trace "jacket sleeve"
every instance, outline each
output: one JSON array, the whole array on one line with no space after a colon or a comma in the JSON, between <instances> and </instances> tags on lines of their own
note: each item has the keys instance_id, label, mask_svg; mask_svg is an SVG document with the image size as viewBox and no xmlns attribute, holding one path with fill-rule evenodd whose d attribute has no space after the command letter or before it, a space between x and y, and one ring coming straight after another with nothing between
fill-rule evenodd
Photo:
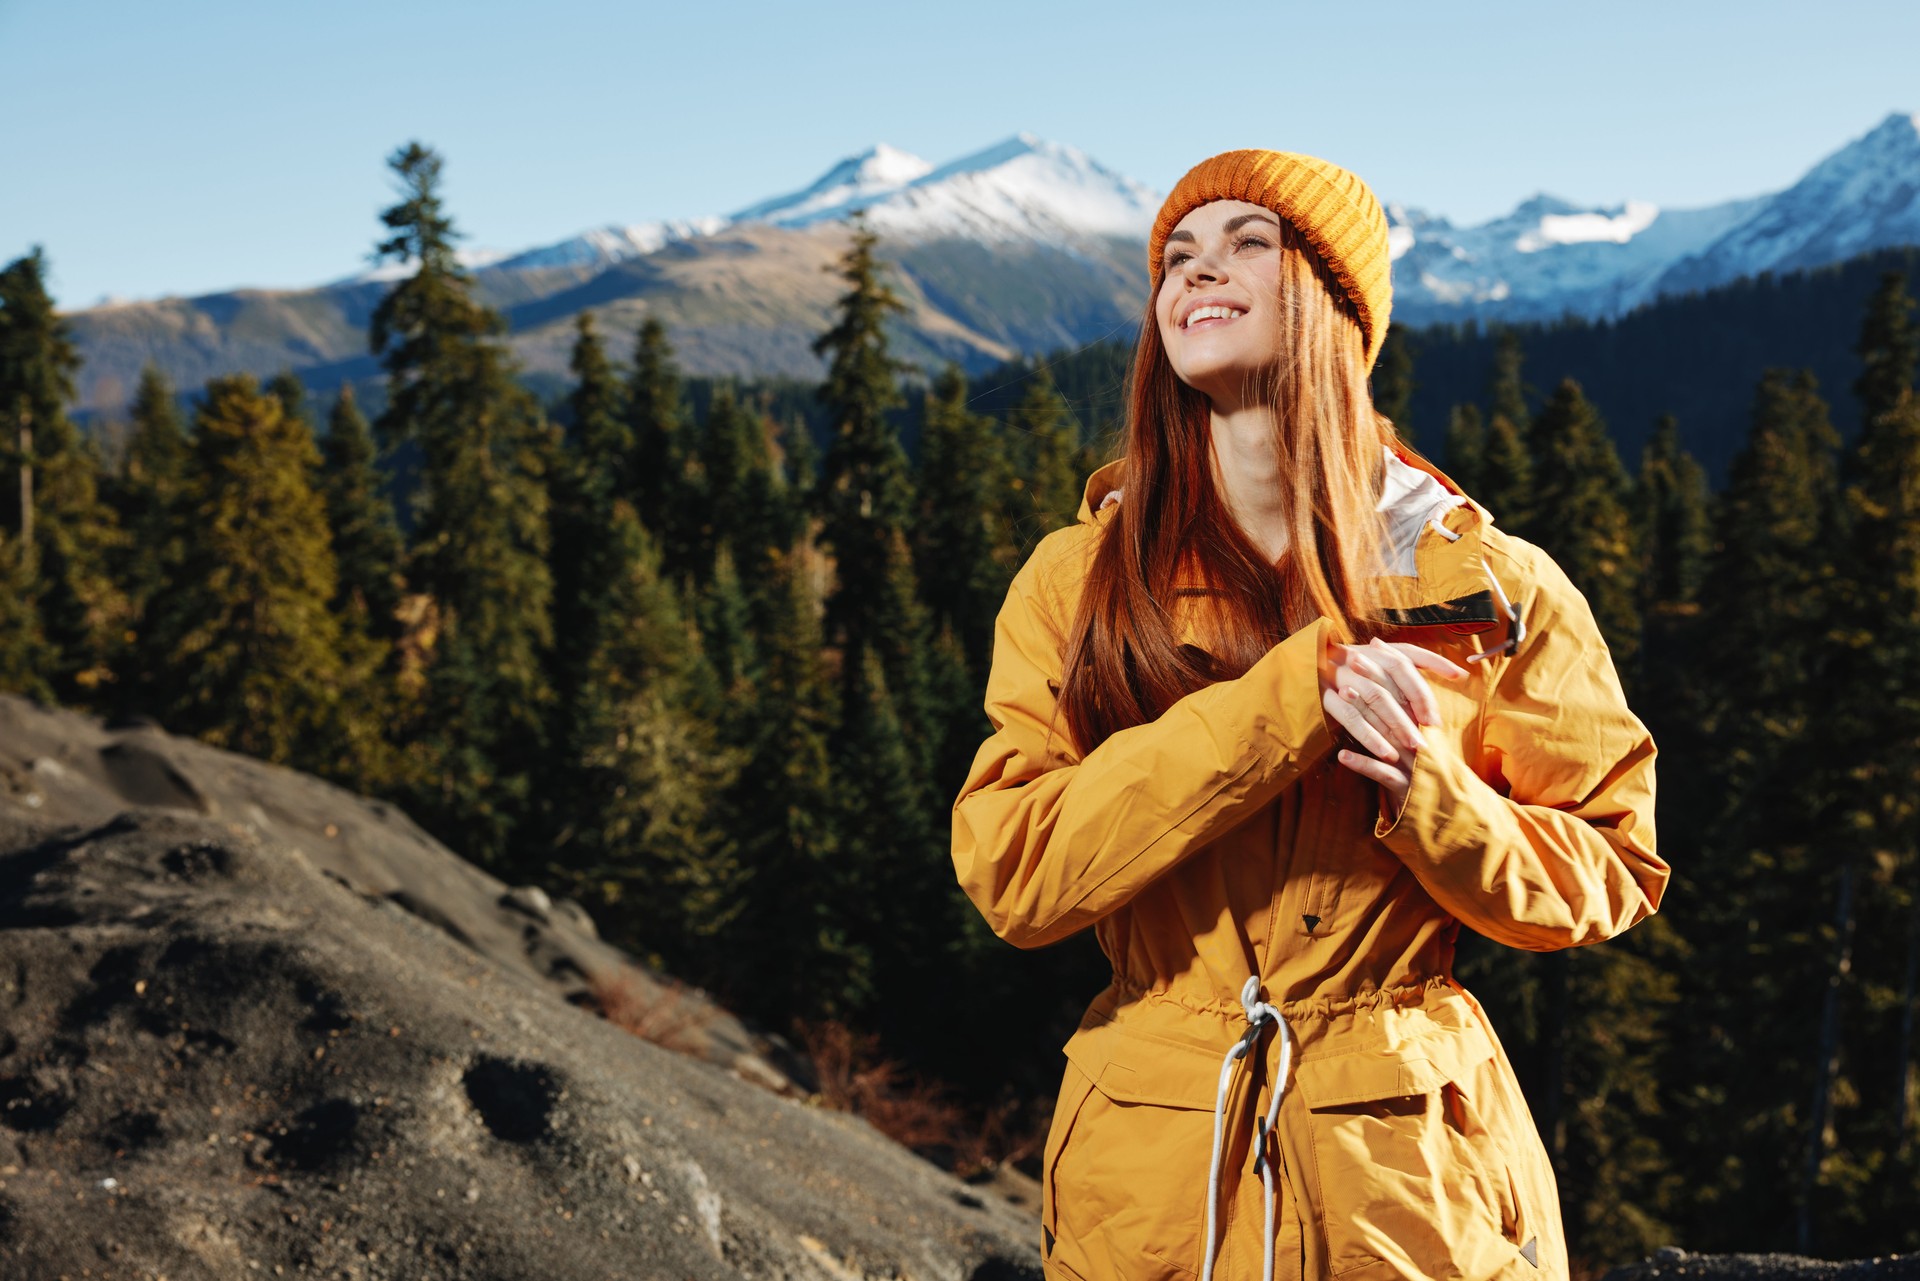
<instances>
[{"instance_id":1,"label":"jacket sleeve","mask_svg":"<svg viewBox=\"0 0 1920 1281\"><path fill-rule=\"evenodd\" d=\"M1530 950L1554 950L1612 938L1657 909L1670 871L1654 850L1654 741L1629 708L1604 642L1585 599L1546 554L1510 539L1524 626L1524 641L1497 673L1489 673L1477 771L1452 741L1432 733L1416 760L1407 799L1397 819L1383 818L1375 832L1408 866L1441 907L1481 934L1503 944Z\"/></svg>"},{"instance_id":2,"label":"jacket sleeve","mask_svg":"<svg viewBox=\"0 0 1920 1281\"><path fill-rule=\"evenodd\" d=\"M1071 529L1049 537L1016 578L998 618L985 707L994 732L979 750L953 810L952 857L960 884L997 935L1025 948L1060 940L1120 907L1179 861L1257 811L1327 751L1332 741L1319 700L1317 661L1325 630L1324 619L1273 647L1242 677L1208 686L1180 700L1153 722L1121 730L1082 758L1055 712L1069 616L1049 583L1076 554L1060 552Z\"/></svg>"}]
</instances>

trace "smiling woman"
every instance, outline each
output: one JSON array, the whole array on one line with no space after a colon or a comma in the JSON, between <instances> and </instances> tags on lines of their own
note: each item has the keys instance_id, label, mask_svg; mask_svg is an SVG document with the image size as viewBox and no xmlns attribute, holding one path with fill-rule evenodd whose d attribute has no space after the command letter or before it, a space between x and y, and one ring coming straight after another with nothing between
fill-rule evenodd
<instances>
[{"instance_id":1,"label":"smiling woman","mask_svg":"<svg viewBox=\"0 0 1920 1281\"><path fill-rule=\"evenodd\" d=\"M1391 306L1385 217L1368 186L1340 167L1288 152L1233 152L1202 163L1176 186L1156 220L1149 262L1152 290L1130 384L1127 456L1090 477L1079 523L1044 539L1015 581L999 617L986 706L993 728L954 807L952 855L961 884L997 934L1027 947L1092 927L1114 970L1074 1034L1044 1161L1043 1253L1049 1277L1088 1280L1252 1275L1366 1279L1568 1276L1553 1173L1497 1035L1450 971L1461 924L1511 946L1546 951L1610 938L1656 909L1669 872L1654 852L1652 742L1628 708L1587 604L1542 552L1494 527L1488 514L1394 436L1367 393Z\"/></svg>"}]
</instances>

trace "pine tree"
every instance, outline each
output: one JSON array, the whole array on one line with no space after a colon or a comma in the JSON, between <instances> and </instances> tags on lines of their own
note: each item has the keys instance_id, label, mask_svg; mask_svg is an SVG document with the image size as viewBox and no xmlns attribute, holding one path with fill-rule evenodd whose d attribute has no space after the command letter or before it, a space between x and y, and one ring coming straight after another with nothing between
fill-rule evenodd
<instances>
[{"instance_id":1,"label":"pine tree","mask_svg":"<svg viewBox=\"0 0 1920 1281\"><path fill-rule=\"evenodd\" d=\"M1846 533L1838 578L1846 629L1838 663L1835 705L1821 723L1834 737L1824 756L1846 767L1836 818L1853 841L1841 843L1851 877L1835 895L1853 908L1834 915L1838 944L1825 1023L1839 1022L1833 1006L1856 991L1864 1009L1823 1053L1832 1069L1851 1077L1859 1095L1850 1116L1835 1110L1830 1121L1837 1132L1830 1159L1819 1162L1827 1209L1834 1219L1875 1217L1866 1204L1889 1197L1908 1205L1920 1183L1914 1059L1915 983L1920 980L1920 734L1920 679L1913 674L1920 661L1920 396L1913 387L1920 340L1904 275L1888 271L1869 303L1857 347L1863 368L1853 387L1862 409L1862 432L1848 462L1843 511ZM1898 1146L1901 1160L1893 1170L1876 1172L1873 1153ZM1858 937L1858 952L1849 977L1846 940ZM1850 1172L1837 1170L1843 1154L1852 1155Z\"/></svg>"},{"instance_id":2,"label":"pine tree","mask_svg":"<svg viewBox=\"0 0 1920 1281\"><path fill-rule=\"evenodd\" d=\"M810 585L815 575L813 553L802 543L777 562L773 575L774 622L759 638L763 662L755 685L745 763L720 807L740 866L752 874L741 886L734 935L755 945L728 949L719 962L731 1006L781 1028L795 1020L843 1015L871 982L871 955L854 941L844 915L846 892L857 886L857 874L841 853L836 827L836 768L828 750L835 714L835 694L822 661L821 603ZM781 958L777 966L763 963L768 956Z\"/></svg>"},{"instance_id":3,"label":"pine tree","mask_svg":"<svg viewBox=\"0 0 1920 1281\"><path fill-rule=\"evenodd\" d=\"M1416 384L1414 376L1414 356L1403 329L1389 328L1371 376L1372 399L1375 409L1392 422L1400 439L1409 444L1415 443L1415 435L1411 415L1412 400Z\"/></svg>"},{"instance_id":4,"label":"pine tree","mask_svg":"<svg viewBox=\"0 0 1920 1281\"><path fill-rule=\"evenodd\" d=\"M913 579L905 532L913 501L907 458L888 414L901 403L883 323L903 306L880 278L876 234L859 225L838 272L849 288L840 298L834 326L815 343L815 352L829 357L828 376L819 393L836 426L822 480L823 538L836 560L836 586L827 603L827 640L839 653L843 698L856 701L866 698L864 668L868 653L877 655L896 713L907 734L925 747L928 723L926 681L922 660L926 630Z\"/></svg>"},{"instance_id":5,"label":"pine tree","mask_svg":"<svg viewBox=\"0 0 1920 1281\"><path fill-rule=\"evenodd\" d=\"M1712 538L1708 489L1704 469L1680 446L1677 420L1669 414L1659 419L1654 433L1643 450L1636 494L1638 538L1643 558L1640 573L1643 611L1658 606L1683 606L1693 601L1700 587Z\"/></svg>"},{"instance_id":6,"label":"pine tree","mask_svg":"<svg viewBox=\"0 0 1920 1281\"><path fill-rule=\"evenodd\" d=\"M1532 424L1530 452L1534 461L1532 517L1521 531L1548 552L1589 602L1618 669L1630 674L1639 645L1640 621L1637 608L1638 564L1628 503L1628 482L1605 424L1575 381L1564 379Z\"/></svg>"},{"instance_id":7,"label":"pine tree","mask_svg":"<svg viewBox=\"0 0 1920 1281\"><path fill-rule=\"evenodd\" d=\"M624 417L624 394L589 313L583 311L576 320L576 336L569 363L576 381L567 401L569 430L548 471L554 623L553 684L556 690L555 711L563 724L555 731L562 742L571 734L563 722L571 714L614 576L627 571L623 559L601 555L631 460L633 432Z\"/></svg>"},{"instance_id":8,"label":"pine tree","mask_svg":"<svg viewBox=\"0 0 1920 1281\"><path fill-rule=\"evenodd\" d=\"M370 636L389 643L399 639L402 542L371 432L349 385L341 388L333 404L324 443L321 484L339 572L334 610Z\"/></svg>"},{"instance_id":9,"label":"pine tree","mask_svg":"<svg viewBox=\"0 0 1920 1281\"><path fill-rule=\"evenodd\" d=\"M78 353L45 288L45 261L38 249L0 269L0 437L7 449L8 466L0 482L0 524L18 534L20 572L38 614L38 629L48 645L53 666L43 675L61 700L88 700L112 675L110 662L127 619L126 599L112 580L112 564L123 540L114 511L99 499L100 463L97 453L66 417L65 406L74 396L73 375L79 364Z\"/></svg>"},{"instance_id":10,"label":"pine tree","mask_svg":"<svg viewBox=\"0 0 1920 1281\"><path fill-rule=\"evenodd\" d=\"M1696 1164L1691 1182L1696 1222L1713 1226L1700 1245L1710 1249L1792 1248L1802 1197L1808 1097L1817 1091L1808 1030L1818 1028L1832 944L1818 929L1838 889L1820 773L1812 761L1814 730L1826 710L1834 603L1831 569L1839 441L1811 374L1769 370L1757 388L1747 443L1731 468L1700 599L1709 643L1687 668L1694 695L1661 742L1674 760L1709 762L1695 786L1674 788L1662 806L1662 838L1695 853L1675 863L1674 898L1696 905L1684 923L1692 954L1680 971L1691 1028L1680 1042L1676 1075L1693 1085L1685 1092Z\"/></svg>"},{"instance_id":11,"label":"pine tree","mask_svg":"<svg viewBox=\"0 0 1920 1281\"><path fill-rule=\"evenodd\" d=\"M706 501L702 542L708 562L722 549L730 556L748 594L757 599L765 584L771 562L798 537L797 514L775 473L765 419L737 400L731 387L717 390L699 434L699 459Z\"/></svg>"},{"instance_id":12,"label":"pine tree","mask_svg":"<svg viewBox=\"0 0 1920 1281\"><path fill-rule=\"evenodd\" d=\"M305 424L310 434L313 426L308 413L307 393L305 385L291 369L285 369L271 377L265 385L265 393L273 396L281 402L283 414L287 417Z\"/></svg>"},{"instance_id":13,"label":"pine tree","mask_svg":"<svg viewBox=\"0 0 1920 1281\"><path fill-rule=\"evenodd\" d=\"M834 764L835 830L849 882L835 907L834 947L843 950L851 967L838 993L849 1006L879 1016L905 1015L905 993L928 978L932 950L924 940L955 938L957 918L941 919L954 884L937 851L935 815L942 809L930 779L942 735L926 667L928 632L905 532L915 504L906 459L888 413L901 402L882 324L901 305L880 279L873 232L858 226L839 272L848 285L832 327L815 346L831 360L821 396L836 427L823 478L824 537L836 560L835 586L826 606L828 641L838 656L839 713L831 747ZM903 918L916 922L912 934L897 928Z\"/></svg>"},{"instance_id":14,"label":"pine tree","mask_svg":"<svg viewBox=\"0 0 1920 1281\"><path fill-rule=\"evenodd\" d=\"M742 872L721 829L714 803L732 783L740 760L718 742L714 728L692 712L686 687L698 663L698 641L680 613L675 591L661 576L658 550L630 504L617 501L605 536L606 606L592 621L591 644L568 723L574 737L562 747L570 768L562 773L557 810L567 818L553 842L547 871L602 908L616 938L679 971L712 970L716 937L734 918Z\"/></svg>"},{"instance_id":15,"label":"pine tree","mask_svg":"<svg viewBox=\"0 0 1920 1281\"><path fill-rule=\"evenodd\" d=\"M919 512L914 524L914 562L932 626L956 637L968 671L983 677L990 660L994 621L1013 574L1018 550L1001 518L1000 498L1010 477L1001 434L991 419L968 412L966 376L951 364L939 375L926 402L917 487Z\"/></svg>"},{"instance_id":16,"label":"pine tree","mask_svg":"<svg viewBox=\"0 0 1920 1281\"><path fill-rule=\"evenodd\" d=\"M1009 426L1020 446L1018 454L1019 473L1033 510L1020 522L1021 535L1031 544L1044 534L1072 523L1077 517L1085 477L1075 471L1075 457L1079 442L1077 426L1044 364L1038 364L1029 378L1025 392L1009 417Z\"/></svg>"},{"instance_id":17,"label":"pine tree","mask_svg":"<svg viewBox=\"0 0 1920 1281\"><path fill-rule=\"evenodd\" d=\"M437 634L426 674L422 722L409 746L418 780L408 800L424 824L468 856L505 871L517 827L532 806L530 772L540 758L549 695L542 660L552 641L546 498L540 470L546 430L531 399L513 380L498 314L473 300L471 280L455 259L455 230L439 199L441 160L433 151L413 142L389 158L404 197L381 216L392 234L377 248L380 256L414 267L381 301L371 317L370 343L389 375L389 402L377 425L386 442L417 441L423 464L408 573L437 611Z\"/></svg>"},{"instance_id":18,"label":"pine tree","mask_svg":"<svg viewBox=\"0 0 1920 1281\"><path fill-rule=\"evenodd\" d=\"M660 541L666 572L675 577L687 574L697 558L687 526L699 524L700 496L688 488L687 473L692 450L686 444L679 374L663 323L650 316L639 329L627 393L628 417L633 444L628 467L622 472L622 492L635 506L642 520Z\"/></svg>"},{"instance_id":19,"label":"pine tree","mask_svg":"<svg viewBox=\"0 0 1920 1281\"><path fill-rule=\"evenodd\" d=\"M120 512L128 536L118 575L126 591L136 637L145 630L145 614L156 593L177 579L184 549L185 523L182 502L190 467L191 447L173 391L161 371L151 362L143 369L131 410L133 423L120 484ZM142 679L136 675L128 683L138 686Z\"/></svg>"},{"instance_id":20,"label":"pine tree","mask_svg":"<svg viewBox=\"0 0 1920 1281\"><path fill-rule=\"evenodd\" d=\"M1489 389L1491 402L1480 465L1482 493L1476 496L1508 528L1525 529L1543 508L1535 483L1534 441L1529 439L1528 387L1522 380L1524 353L1518 334L1511 330L1503 330L1496 348L1494 369Z\"/></svg>"},{"instance_id":21,"label":"pine tree","mask_svg":"<svg viewBox=\"0 0 1920 1281\"><path fill-rule=\"evenodd\" d=\"M1477 500L1484 499L1486 432L1480 411L1476 405L1453 405L1449 418L1445 448L1445 471L1465 493Z\"/></svg>"},{"instance_id":22,"label":"pine tree","mask_svg":"<svg viewBox=\"0 0 1920 1281\"><path fill-rule=\"evenodd\" d=\"M323 504L312 482L320 460L310 432L247 376L232 376L210 382L197 417L191 476L184 500L187 535L179 586L157 599L151 629L165 679L159 711L168 728L234 751L340 778L357 779L377 758L377 721L368 719L357 659L329 608L337 583Z\"/></svg>"}]
</instances>

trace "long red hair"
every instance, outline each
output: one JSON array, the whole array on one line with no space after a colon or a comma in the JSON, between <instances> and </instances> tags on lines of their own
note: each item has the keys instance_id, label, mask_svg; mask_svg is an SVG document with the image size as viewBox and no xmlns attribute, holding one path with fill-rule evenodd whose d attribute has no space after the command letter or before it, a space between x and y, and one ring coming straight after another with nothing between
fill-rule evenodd
<instances>
[{"instance_id":1,"label":"long red hair","mask_svg":"<svg viewBox=\"0 0 1920 1281\"><path fill-rule=\"evenodd\" d=\"M1180 381L1168 361L1150 295L1129 378L1124 495L1095 552L1068 643L1059 706L1069 732L1084 753L1123 728L1154 720L1181 697L1205 685L1244 674L1271 646L1320 615L1329 619L1339 639L1350 642L1378 631L1379 610L1372 589L1381 544L1375 508L1384 447L1394 440L1392 425L1371 404L1363 334L1356 311L1317 252L1283 219L1278 303L1290 338L1264 375L1287 502L1289 547L1278 564L1268 562L1241 532L1213 479L1210 445L1210 407L1206 397ZM1205 592L1203 647L1176 641L1174 594L1193 583Z\"/></svg>"}]
</instances>

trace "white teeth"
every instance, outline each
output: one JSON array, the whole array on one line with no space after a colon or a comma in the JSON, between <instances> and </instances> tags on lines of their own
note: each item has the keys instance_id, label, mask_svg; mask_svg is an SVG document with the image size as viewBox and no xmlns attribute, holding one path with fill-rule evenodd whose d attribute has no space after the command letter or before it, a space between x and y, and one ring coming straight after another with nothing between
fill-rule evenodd
<instances>
[{"instance_id":1,"label":"white teeth","mask_svg":"<svg viewBox=\"0 0 1920 1281\"><path fill-rule=\"evenodd\" d=\"M1242 311L1221 305L1210 305L1194 309L1183 322L1184 328L1198 321L1211 318L1224 319L1234 319L1246 313Z\"/></svg>"}]
</instances>

